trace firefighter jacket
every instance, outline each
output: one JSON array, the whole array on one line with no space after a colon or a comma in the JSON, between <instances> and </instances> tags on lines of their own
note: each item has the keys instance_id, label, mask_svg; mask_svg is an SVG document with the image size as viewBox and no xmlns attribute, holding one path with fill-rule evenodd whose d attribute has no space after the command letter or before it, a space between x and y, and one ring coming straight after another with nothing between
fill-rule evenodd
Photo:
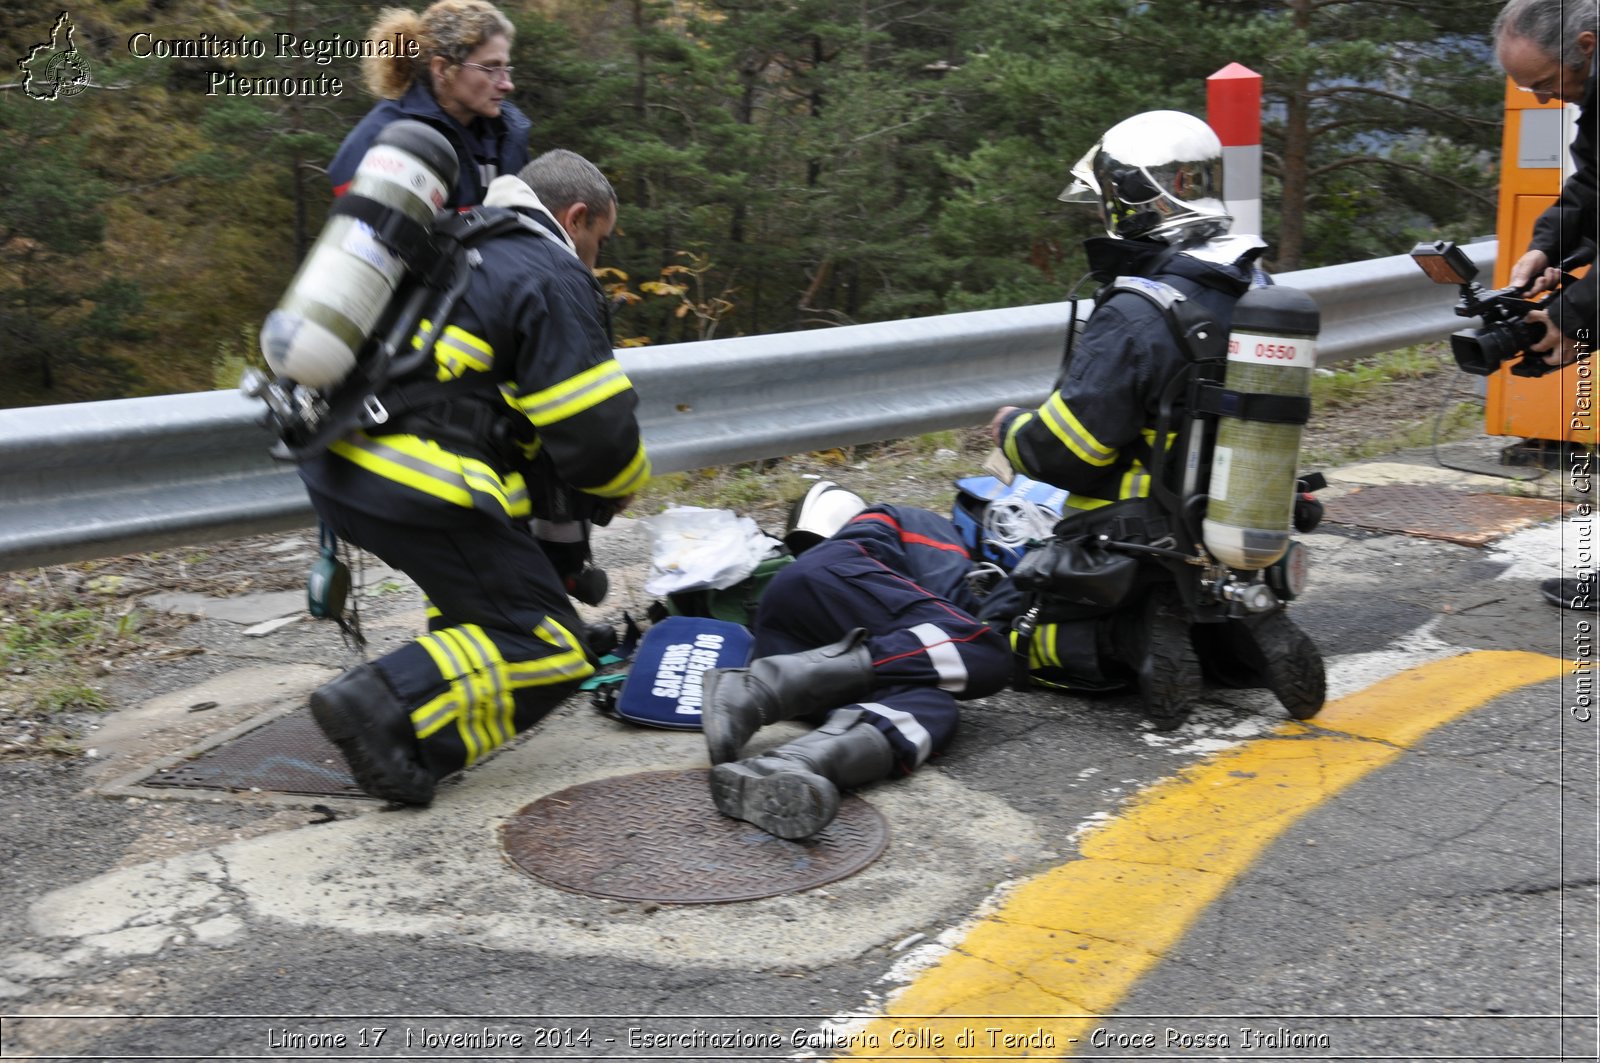
<instances>
[{"instance_id":1,"label":"firefighter jacket","mask_svg":"<svg viewBox=\"0 0 1600 1063\"><path fill-rule=\"evenodd\" d=\"M1012 412L1000 425L1001 446L1013 467L1030 477L1068 490L1067 511L1093 509L1119 500L1149 496L1150 478L1141 457L1153 446L1161 395L1168 382L1187 365L1187 356L1159 306L1139 293L1110 288L1102 289L1095 308L1062 368L1052 394L1039 409ZM1103 238L1086 240L1090 267L1097 279L1108 282L1119 276L1145 277L1168 285L1199 305L1226 332L1235 302L1252 285L1253 262L1265 246L1256 237L1230 236L1178 251L1153 242Z\"/></svg>"},{"instance_id":2,"label":"firefighter jacket","mask_svg":"<svg viewBox=\"0 0 1600 1063\"><path fill-rule=\"evenodd\" d=\"M649 481L650 467L636 419L637 395L613 354L603 295L591 271L577 256L566 233L519 178L503 177L490 189L488 205L511 205L540 228L512 230L474 245L483 258L447 323L424 322L414 343L420 346L441 325L431 360L397 383L397 392L434 386L428 381L459 381L449 397L332 443L327 452L299 467L308 487L352 507L402 523L441 526L457 525L474 511L513 521L534 517L569 520L607 515Z\"/></svg>"},{"instance_id":3,"label":"firefighter jacket","mask_svg":"<svg viewBox=\"0 0 1600 1063\"><path fill-rule=\"evenodd\" d=\"M328 168L335 195L342 195L352 180L361 161L381 130L397 120L410 119L421 121L442 132L455 151L459 165L458 178L444 206L451 209L482 205L490 183L500 175L517 175L529 160L528 142L531 121L508 101L501 102L501 114L494 119L479 117L465 128L442 108L424 81L416 81L399 100L382 100L349 132Z\"/></svg>"},{"instance_id":4,"label":"firefighter jacket","mask_svg":"<svg viewBox=\"0 0 1600 1063\"><path fill-rule=\"evenodd\" d=\"M1529 249L1544 251L1551 265L1558 265L1586 242L1594 242L1600 229L1597 207L1596 83L1600 70L1600 54L1592 60L1571 146L1574 171L1563 185L1560 197L1536 221ZM1590 350L1594 349L1597 318L1597 286L1600 267L1595 267L1549 300L1546 309L1557 328L1569 338L1584 341Z\"/></svg>"},{"instance_id":5,"label":"firefighter jacket","mask_svg":"<svg viewBox=\"0 0 1600 1063\"><path fill-rule=\"evenodd\" d=\"M975 616L980 605L965 578L973 563L957 529L947 518L928 510L884 504L870 507L854 517L830 538L857 542L871 556L926 591Z\"/></svg>"}]
</instances>

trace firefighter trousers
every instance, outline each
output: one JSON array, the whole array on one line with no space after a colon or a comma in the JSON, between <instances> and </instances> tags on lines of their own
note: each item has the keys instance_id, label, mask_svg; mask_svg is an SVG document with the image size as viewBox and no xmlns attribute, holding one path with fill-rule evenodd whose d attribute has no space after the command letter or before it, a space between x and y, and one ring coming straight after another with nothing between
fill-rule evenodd
<instances>
[{"instance_id":1,"label":"firefighter trousers","mask_svg":"<svg viewBox=\"0 0 1600 1063\"><path fill-rule=\"evenodd\" d=\"M582 638L582 626L554 569L526 528L473 511L463 511L459 522L446 527L403 526L348 507L314 491L312 503L322 520L342 539L372 553L413 580L428 598L428 632L374 661L375 667L409 714L425 759L437 779L470 765L542 719L595 670Z\"/></svg>"}]
</instances>

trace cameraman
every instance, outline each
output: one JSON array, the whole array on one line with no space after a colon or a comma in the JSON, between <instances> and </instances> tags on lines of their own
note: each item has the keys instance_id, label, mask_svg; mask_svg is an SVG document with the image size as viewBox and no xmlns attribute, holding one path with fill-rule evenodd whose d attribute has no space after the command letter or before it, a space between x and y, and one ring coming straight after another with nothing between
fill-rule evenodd
<instances>
[{"instance_id":1,"label":"cameraman","mask_svg":"<svg viewBox=\"0 0 1600 1063\"><path fill-rule=\"evenodd\" d=\"M1514 286L1533 282L1529 294L1545 290L1560 278L1555 266L1585 242L1594 242L1596 231L1596 152L1595 129L1596 56L1596 0L1509 0L1495 21L1493 35L1498 61L1510 79L1544 103L1552 99L1580 104L1576 135L1570 147L1576 168L1564 185L1559 199L1537 219L1529 249L1513 266L1509 280ZM1529 349L1546 352L1545 362L1553 366L1566 365L1592 349L1596 316L1596 271L1592 271L1525 318L1545 326L1546 335Z\"/></svg>"}]
</instances>

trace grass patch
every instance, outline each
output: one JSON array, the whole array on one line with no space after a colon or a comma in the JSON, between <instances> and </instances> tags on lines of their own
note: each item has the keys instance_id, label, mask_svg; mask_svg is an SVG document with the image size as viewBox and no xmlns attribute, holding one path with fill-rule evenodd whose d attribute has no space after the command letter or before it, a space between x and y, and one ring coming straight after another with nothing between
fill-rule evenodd
<instances>
[{"instance_id":1,"label":"grass patch","mask_svg":"<svg viewBox=\"0 0 1600 1063\"><path fill-rule=\"evenodd\" d=\"M831 480L860 495L870 503L887 502L948 512L954 493L953 483L956 478L981 474L980 466L991 445L984 429L952 429L905 439L826 450L784 458L658 476L634 501L629 515L644 518L661 512L670 505L730 510L754 518L765 530L779 535L790 505L819 480Z\"/></svg>"},{"instance_id":2,"label":"grass patch","mask_svg":"<svg viewBox=\"0 0 1600 1063\"><path fill-rule=\"evenodd\" d=\"M110 603L99 607L74 603L37 585L12 584L3 588L7 615L0 619L0 704L14 720L42 720L72 712L102 712L112 708L104 694L91 683L96 662L123 654L140 644L144 617L136 611Z\"/></svg>"},{"instance_id":3,"label":"grass patch","mask_svg":"<svg viewBox=\"0 0 1600 1063\"><path fill-rule=\"evenodd\" d=\"M1312 384L1313 409L1349 407L1369 401L1382 391L1384 385L1392 382L1428 378L1453 367L1436 345L1413 347L1343 363L1327 371L1314 374Z\"/></svg>"},{"instance_id":4,"label":"grass patch","mask_svg":"<svg viewBox=\"0 0 1600 1063\"><path fill-rule=\"evenodd\" d=\"M53 609L36 607L23 609L18 616L8 618L0 628L0 667L11 667L24 662L59 661L94 644L100 637L102 622L101 614L89 608Z\"/></svg>"}]
</instances>

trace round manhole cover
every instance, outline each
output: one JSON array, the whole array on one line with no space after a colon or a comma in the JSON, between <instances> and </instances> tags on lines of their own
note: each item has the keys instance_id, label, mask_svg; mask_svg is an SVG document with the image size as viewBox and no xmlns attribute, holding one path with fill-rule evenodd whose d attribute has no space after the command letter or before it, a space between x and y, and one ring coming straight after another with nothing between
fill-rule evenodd
<instances>
[{"instance_id":1,"label":"round manhole cover","mask_svg":"<svg viewBox=\"0 0 1600 1063\"><path fill-rule=\"evenodd\" d=\"M861 799L846 794L835 821L813 838L798 842L779 839L751 825L722 816L711 802L708 769L642 773L587 782L546 796L515 813L502 828L502 843L512 863L539 881L567 891L616 899L682 904L744 901L804 890L842 879L866 867L888 847L888 827L878 811Z\"/></svg>"}]
</instances>

